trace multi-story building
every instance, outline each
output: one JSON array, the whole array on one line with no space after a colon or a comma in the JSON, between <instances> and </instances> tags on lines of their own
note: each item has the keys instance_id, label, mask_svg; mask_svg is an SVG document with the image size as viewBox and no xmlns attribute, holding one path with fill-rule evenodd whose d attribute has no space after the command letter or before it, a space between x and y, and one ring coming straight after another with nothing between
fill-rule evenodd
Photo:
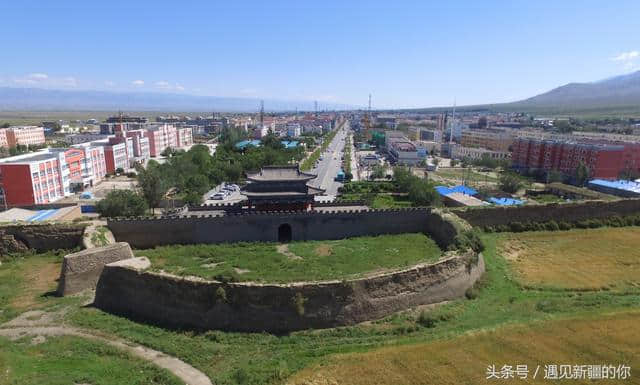
<instances>
[{"instance_id":1,"label":"multi-story building","mask_svg":"<svg viewBox=\"0 0 640 385\"><path fill-rule=\"evenodd\" d=\"M7 134L7 129L5 128L1 129L0 130L0 147L4 147L7 148L9 147L8 143Z\"/></svg>"},{"instance_id":2,"label":"multi-story building","mask_svg":"<svg viewBox=\"0 0 640 385\"><path fill-rule=\"evenodd\" d=\"M581 162L590 169L590 177L604 179L617 179L623 171L640 172L640 143L620 142L601 142L554 140L544 140L520 138L514 142L512 157L512 166L519 170L527 170L547 172L553 170L559 171L567 175L573 175Z\"/></svg>"},{"instance_id":3,"label":"multi-story building","mask_svg":"<svg viewBox=\"0 0 640 385\"><path fill-rule=\"evenodd\" d=\"M92 145L91 143L81 143L83 144L74 145L73 147L83 152L84 156L82 160L81 170L82 174L82 182L84 187L90 187L95 185L102 181L107 173L106 166L106 161L103 146Z\"/></svg>"},{"instance_id":4,"label":"multi-story building","mask_svg":"<svg viewBox=\"0 0 640 385\"><path fill-rule=\"evenodd\" d=\"M127 170L129 167L128 148L126 140L116 141L107 141L92 142L93 145L102 146L104 154L106 174L111 174L115 173L117 169Z\"/></svg>"},{"instance_id":5,"label":"multi-story building","mask_svg":"<svg viewBox=\"0 0 640 385\"><path fill-rule=\"evenodd\" d=\"M101 140L103 139L107 139L109 135L105 134L93 133L79 133L75 134L70 134L65 136L65 142L73 145L78 144Z\"/></svg>"},{"instance_id":6,"label":"multi-story building","mask_svg":"<svg viewBox=\"0 0 640 385\"><path fill-rule=\"evenodd\" d=\"M132 131L127 131L126 136L132 140L133 153L131 156L130 163L137 163L145 166L150 157L150 151L149 138L145 134L145 130L134 130Z\"/></svg>"},{"instance_id":7,"label":"multi-story building","mask_svg":"<svg viewBox=\"0 0 640 385\"><path fill-rule=\"evenodd\" d=\"M379 115L375 118L376 124L384 126L385 128L394 130L397 126L397 119L395 116L385 115Z\"/></svg>"},{"instance_id":8,"label":"multi-story building","mask_svg":"<svg viewBox=\"0 0 640 385\"><path fill-rule=\"evenodd\" d=\"M169 147L174 148L178 148L177 134L175 126L167 124L162 124L149 127L144 134L149 138L150 157L155 157L160 156L163 151Z\"/></svg>"},{"instance_id":9,"label":"multi-story building","mask_svg":"<svg viewBox=\"0 0 640 385\"><path fill-rule=\"evenodd\" d=\"M28 205L49 203L59 199L71 193L70 186L69 170L66 161L64 152L50 152L45 150L38 152L2 159L0 163L0 180L1 196L6 206Z\"/></svg>"},{"instance_id":10,"label":"multi-story building","mask_svg":"<svg viewBox=\"0 0 640 385\"><path fill-rule=\"evenodd\" d=\"M45 141L44 128L36 126L17 126L4 129L0 135L0 146L11 147L15 147L18 145L25 145L29 146L40 145L44 145Z\"/></svg>"},{"instance_id":11,"label":"multi-story building","mask_svg":"<svg viewBox=\"0 0 640 385\"><path fill-rule=\"evenodd\" d=\"M461 136L460 143L463 147L474 148L482 148L499 152L509 152L514 141L514 135L509 131L498 131L476 130L463 130Z\"/></svg>"},{"instance_id":12,"label":"multi-story building","mask_svg":"<svg viewBox=\"0 0 640 385\"><path fill-rule=\"evenodd\" d=\"M484 157L488 157L494 159L506 159L510 158L511 154L509 151L496 151L485 148L473 147L466 147L462 145L453 144L451 150L451 158L456 159L481 159Z\"/></svg>"},{"instance_id":13,"label":"multi-story building","mask_svg":"<svg viewBox=\"0 0 640 385\"><path fill-rule=\"evenodd\" d=\"M191 128L189 127L179 127L176 129L176 133L177 147L181 148L186 147L193 145L193 133Z\"/></svg>"},{"instance_id":14,"label":"multi-story building","mask_svg":"<svg viewBox=\"0 0 640 385\"><path fill-rule=\"evenodd\" d=\"M302 129L301 125L298 123L290 123L286 125L286 130L287 136L292 137L298 137L301 135Z\"/></svg>"}]
</instances>

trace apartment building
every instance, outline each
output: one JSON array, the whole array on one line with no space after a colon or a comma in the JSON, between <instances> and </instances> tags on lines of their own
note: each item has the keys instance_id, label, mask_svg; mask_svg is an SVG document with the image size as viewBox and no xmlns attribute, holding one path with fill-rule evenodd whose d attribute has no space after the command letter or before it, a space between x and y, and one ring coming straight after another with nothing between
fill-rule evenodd
<instances>
[{"instance_id":1,"label":"apartment building","mask_svg":"<svg viewBox=\"0 0 640 385\"><path fill-rule=\"evenodd\" d=\"M514 135L508 131L499 131L473 130L463 130L461 134L460 144L464 147L471 148L482 148L493 151L502 152L510 152L510 151L515 139Z\"/></svg>"},{"instance_id":2,"label":"apartment building","mask_svg":"<svg viewBox=\"0 0 640 385\"><path fill-rule=\"evenodd\" d=\"M188 147L193 145L193 130L189 127L178 127L176 130L177 147L181 148Z\"/></svg>"},{"instance_id":3,"label":"apartment building","mask_svg":"<svg viewBox=\"0 0 640 385\"><path fill-rule=\"evenodd\" d=\"M126 131L126 137L131 138L132 144L132 148L133 152L130 155L131 158L129 163L137 163L145 166L150 158L150 151L149 138L145 134L145 130L134 130L132 131Z\"/></svg>"},{"instance_id":4,"label":"apartment building","mask_svg":"<svg viewBox=\"0 0 640 385\"><path fill-rule=\"evenodd\" d=\"M44 128L36 126L17 126L3 129L0 130L0 146L9 147L15 147L18 145L26 145L30 146L39 145L44 145L45 141Z\"/></svg>"},{"instance_id":5,"label":"apartment building","mask_svg":"<svg viewBox=\"0 0 640 385\"><path fill-rule=\"evenodd\" d=\"M591 177L603 179L617 179L622 172L630 170L636 172L640 172L640 143L622 142L604 142L553 140L544 140L520 138L514 143L512 157L513 167L519 170L538 170L545 171L556 170L568 175L573 175L577 167L582 162L590 169Z\"/></svg>"},{"instance_id":6,"label":"apartment building","mask_svg":"<svg viewBox=\"0 0 640 385\"><path fill-rule=\"evenodd\" d=\"M155 157L160 156L163 151L169 147L174 148L178 147L177 131L174 125L162 124L148 127L145 134L149 139L150 157Z\"/></svg>"},{"instance_id":7,"label":"apartment building","mask_svg":"<svg viewBox=\"0 0 640 385\"><path fill-rule=\"evenodd\" d=\"M507 151L494 151L486 148L472 147L466 147L462 145L453 144L451 147L451 158L456 159L481 159L488 156L489 158L496 159L507 159L511 157L511 153Z\"/></svg>"}]
</instances>

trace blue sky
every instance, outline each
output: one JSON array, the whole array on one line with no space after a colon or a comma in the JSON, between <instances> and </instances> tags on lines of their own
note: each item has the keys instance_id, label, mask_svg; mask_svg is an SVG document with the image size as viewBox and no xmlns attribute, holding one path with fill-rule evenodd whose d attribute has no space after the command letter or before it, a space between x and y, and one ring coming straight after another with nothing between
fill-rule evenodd
<instances>
[{"instance_id":1,"label":"blue sky","mask_svg":"<svg viewBox=\"0 0 640 385\"><path fill-rule=\"evenodd\" d=\"M365 105L371 92L374 108L448 106L456 98L458 105L511 101L525 98L569 82L592 81L640 69L640 33L638 29L639 1L434 1L238 1L53 1L5 0L0 3L2 30L0 34L0 86L167 92L209 95L313 100Z\"/></svg>"}]
</instances>

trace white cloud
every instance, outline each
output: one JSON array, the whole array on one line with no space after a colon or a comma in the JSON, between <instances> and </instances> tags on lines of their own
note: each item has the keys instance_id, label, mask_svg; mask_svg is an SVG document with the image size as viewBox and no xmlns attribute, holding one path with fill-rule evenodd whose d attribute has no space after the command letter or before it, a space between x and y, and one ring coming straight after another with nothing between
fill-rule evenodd
<instances>
[{"instance_id":1,"label":"white cloud","mask_svg":"<svg viewBox=\"0 0 640 385\"><path fill-rule=\"evenodd\" d=\"M39 81L46 80L49 78L47 74L43 73L32 73L26 76L27 79L30 79L35 81Z\"/></svg>"},{"instance_id":2,"label":"white cloud","mask_svg":"<svg viewBox=\"0 0 640 385\"><path fill-rule=\"evenodd\" d=\"M640 51L634 50L633 51L623 52L611 58L610 60L621 64L624 71L633 71L639 68L637 64L638 59L640 59Z\"/></svg>"},{"instance_id":3,"label":"white cloud","mask_svg":"<svg viewBox=\"0 0 640 385\"><path fill-rule=\"evenodd\" d=\"M24 84L33 85L41 83L47 81L49 78L47 74L41 73L32 73L25 76L16 78L13 78L13 82L17 84Z\"/></svg>"},{"instance_id":4,"label":"white cloud","mask_svg":"<svg viewBox=\"0 0 640 385\"><path fill-rule=\"evenodd\" d=\"M142 80L135 80L130 83L135 86L140 86L144 85L144 81Z\"/></svg>"},{"instance_id":5,"label":"white cloud","mask_svg":"<svg viewBox=\"0 0 640 385\"><path fill-rule=\"evenodd\" d=\"M104 85L108 87L112 87L115 86L115 82L108 80L104 82Z\"/></svg>"},{"instance_id":6,"label":"white cloud","mask_svg":"<svg viewBox=\"0 0 640 385\"><path fill-rule=\"evenodd\" d=\"M154 83L155 87L162 90L171 91L184 91L185 89L183 86L178 83L172 84L166 81L158 81Z\"/></svg>"},{"instance_id":7,"label":"white cloud","mask_svg":"<svg viewBox=\"0 0 640 385\"><path fill-rule=\"evenodd\" d=\"M72 87L76 87L77 85L77 81L74 77L70 76L68 76L61 79L61 84L67 86Z\"/></svg>"},{"instance_id":8,"label":"white cloud","mask_svg":"<svg viewBox=\"0 0 640 385\"><path fill-rule=\"evenodd\" d=\"M610 59L613 61L627 62L632 61L639 57L640 56L640 52L633 50L635 51L623 52L616 56Z\"/></svg>"}]
</instances>

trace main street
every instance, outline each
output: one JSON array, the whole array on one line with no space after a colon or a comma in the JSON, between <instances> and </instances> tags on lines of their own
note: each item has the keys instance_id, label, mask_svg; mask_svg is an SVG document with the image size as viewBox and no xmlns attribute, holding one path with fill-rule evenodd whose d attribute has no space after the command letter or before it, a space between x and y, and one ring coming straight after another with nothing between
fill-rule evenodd
<instances>
[{"instance_id":1,"label":"main street","mask_svg":"<svg viewBox=\"0 0 640 385\"><path fill-rule=\"evenodd\" d=\"M333 198L337 195L338 189L343 183L335 181L335 177L342 168L342 162L341 158L344 152L345 139L348 135L349 127L348 121L345 121L339 129L335 136L325 151L320 155L323 159L318 161L318 166L313 168L311 172L318 175L316 179L310 183L314 186L325 190L325 195Z\"/></svg>"}]
</instances>

